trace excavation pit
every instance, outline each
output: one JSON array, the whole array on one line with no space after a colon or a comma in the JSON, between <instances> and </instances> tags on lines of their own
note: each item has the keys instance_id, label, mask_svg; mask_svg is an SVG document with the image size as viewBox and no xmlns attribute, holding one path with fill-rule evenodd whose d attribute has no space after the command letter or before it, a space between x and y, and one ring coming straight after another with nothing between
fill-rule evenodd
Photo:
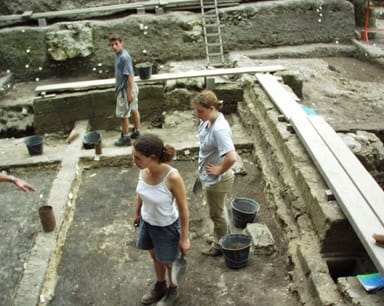
<instances>
[{"instance_id":1,"label":"excavation pit","mask_svg":"<svg viewBox=\"0 0 384 306\"><path fill-rule=\"evenodd\" d=\"M287 230L287 236L276 241L278 258L250 256L249 264L244 271L264 264L263 277L257 279L246 273L242 275L225 270L224 261L201 258L200 250L206 246L203 233L193 233L193 246L190 255L196 262L187 281L195 280L211 284L207 288L199 287L199 295L194 294L192 288L186 288L185 302L191 301L195 304L213 304L212 293L217 293L234 300L238 298L232 289L228 289L228 279L232 279L233 290L240 292L255 292L256 288L263 288L265 281L274 283L273 275L282 267L281 273L285 275L278 285L276 300L266 291L254 293L259 298L255 301L253 294L250 298L251 304L262 301L267 304L282 300L288 305L297 305L295 282L299 282L298 263L290 242L295 240L289 220L298 213L299 224L308 230L308 215L300 215L299 211L307 209L314 217L315 229L327 251L332 251L331 247L342 233L329 228L341 220L345 220L335 204L325 201L323 192L326 188L294 134L288 131L286 123L278 120L279 114L265 96L257 85L254 90L240 88L240 99L233 100L231 106L235 111L226 114L233 128L235 141L240 155L246 162L247 175L239 178L249 180L235 186L237 194L233 195L257 199L266 210L260 216L259 221L271 220L267 224L271 226L274 238ZM71 305L82 303L94 294L102 302L126 302L125 285L135 273L131 274L136 268L130 257L140 259L141 269L145 266L144 279L138 278L131 281L136 285L133 297L138 299L152 280L150 260L144 253L133 250L134 232L130 233L129 209L135 198L116 199L117 207L105 206L112 201L95 191L101 186L91 187L92 180L103 177L105 172L110 178L125 176L117 185L126 192L127 185L133 190L137 175L135 168L130 167L130 148L116 149L113 144L119 135L118 129L102 130L104 149L99 161L95 161L93 151L81 149L81 140L85 133L99 127L85 122L83 132L70 146L65 141L65 137L56 139L48 138L46 149L41 156L28 159L31 163L51 161L59 162L65 158L65 164L70 163L73 175L78 177L75 184L80 184L78 191L73 193L73 197L78 199L68 202L68 194L72 191L71 186L66 186L65 203L66 210L71 203L73 210L73 221L66 223L68 232L63 248L63 257L53 266L47 267L48 277L40 294L53 305ZM174 114L175 122L164 120L168 125L160 129L144 124L143 131L156 133L163 137L165 141L175 145L181 155L175 166L181 169L190 163L182 173L186 178L187 185L193 186L194 177L188 178L196 168L195 162L190 161L197 150L196 130L197 126L190 111L170 111L167 115ZM77 226L85 231L90 218L95 217L95 223L104 213L109 224L95 224L88 234L95 235L89 246L81 247L80 253L76 253L76 234L71 226ZM107 282L101 282L99 288L106 287L104 296L92 292L90 278L97 279L106 274L107 270L94 271L95 275L90 274L90 266L101 266L105 261L108 269L115 273L116 280L111 291ZM306 208L299 202L296 193L291 191L292 185L287 184L283 163L294 165L297 182L296 187L302 188L306 182L312 185L303 189L304 198L310 205ZM29 158L21 138L2 142L0 148L6 152L12 152L14 159L18 161ZM87 216L81 209L90 210L92 199L86 198L92 193L97 194L104 203L99 204L96 216ZM84 272L87 278L77 274L76 257L95 254L94 262L87 258ZM333 278L343 274L343 266L335 267L330 263L330 273L322 274L330 283L334 283ZM116 259L111 246L116 244L108 239L113 239L116 234L126 243L118 246L118 254L124 253L123 258ZM191 208L199 207L204 210L204 199L197 199L188 191ZM207 220L199 220L192 214L192 225L200 230L208 228ZM304 262L310 258L323 263L320 250L313 249L314 253L304 257ZM211 266L213 270L202 279L198 275L202 266ZM304 238L301 247L311 250L311 242ZM105 192L110 197L116 186L106 186ZM257 186L256 194L248 193L241 188L249 188ZM64 293L73 295L74 299L64 303ZM245 106L250 103L258 110L253 118L253 111ZM56 288L51 282L55 277L56 270L59 276ZM311 287L320 284L310 284L311 280L304 277L305 281L301 282ZM287 160L282 161L278 155L280 150L285 153ZM272 197L284 194L282 204ZM252 171L258 172L260 167L261 171L254 178L257 182L252 181ZM62 282L63 278L67 279L74 278L68 285ZM288 205L290 211L284 211L283 205ZM119 236L125 234L119 231L128 231L127 237ZM15 161L11 161L8 166L12 169ZM292 259L295 263L295 269L289 263ZM335 289L327 294L338 294ZM122 271L113 271L115 265ZM130 192L128 197L134 197L134 192ZM324 68L328 65L323 63L319 66ZM114 259L108 263L108 256ZM119 213L124 217L116 217ZM302 263L305 271L306 263ZM121 184L122 180L128 185ZM265 161L264 153L268 157Z\"/></svg>"}]
</instances>

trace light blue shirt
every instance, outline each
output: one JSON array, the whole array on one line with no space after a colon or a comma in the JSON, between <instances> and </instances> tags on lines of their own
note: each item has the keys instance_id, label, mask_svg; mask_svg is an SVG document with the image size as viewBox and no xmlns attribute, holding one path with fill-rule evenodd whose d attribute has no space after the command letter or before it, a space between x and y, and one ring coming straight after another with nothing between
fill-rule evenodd
<instances>
[{"instance_id":1,"label":"light blue shirt","mask_svg":"<svg viewBox=\"0 0 384 306\"><path fill-rule=\"evenodd\" d=\"M199 158L198 161L199 177L202 182L207 185L212 185L218 183L222 179L222 175L218 176L210 175L206 172L205 166L208 162L219 166L223 161L227 153L235 150L235 148L232 139L232 131L227 121L222 113L219 113L212 126L208 127L209 120L201 123L198 129L200 144Z\"/></svg>"},{"instance_id":2,"label":"light blue shirt","mask_svg":"<svg viewBox=\"0 0 384 306\"><path fill-rule=\"evenodd\" d=\"M130 74L133 78L134 77L134 73L133 69L132 60L130 56L127 51L124 48L122 51L115 55L115 87L116 93L117 93L122 90L127 90L127 83L128 77Z\"/></svg>"}]
</instances>

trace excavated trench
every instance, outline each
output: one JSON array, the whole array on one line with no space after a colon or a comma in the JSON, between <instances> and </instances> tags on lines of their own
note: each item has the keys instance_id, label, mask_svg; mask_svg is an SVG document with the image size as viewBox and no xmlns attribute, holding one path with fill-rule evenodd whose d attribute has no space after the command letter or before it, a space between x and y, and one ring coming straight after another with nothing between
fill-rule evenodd
<instances>
[{"instance_id":1,"label":"excavated trench","mask_svg":"<svg viewBox=\"0 0 384 306\"><path fill-rule=\"evenodd\" d=\"M134 205L137 170L131 165L130 149L118 149L113 146L118 130L113 114L112 90L90 90L86 93L62 94L47 99L31 98L36 83L25 85L21 84L2 98L1 123L8 125L6 132L1 132L0 147L0 169L21 176L36 186L38 190L35 194L23 194L5 184L0 185L2 203L0 256L5 261L0 271L7 285L0 289L0 302L5 305L137 305L140 298L153 279L150 257L134 248L136 236L131 220ZM189 106L190 97L204 86L200 80L142 86L140 103L143 116L143 131L156 133L178 149L178 159L172 164L180 170L186 183L191 213L191 228L192 248L188 256L188 271L179 301L183 305L296 305L300 303L310 305L382 305L383 292L367 295L354 276L377 271L335 200L326 196L328 188L297 136L252 76L238 78L219 78L215 90L228 106L225 112L232 126L236 145L242 164L228 202L236 196L248 197L257 200L262 207L256 222L268 226L275 243L267 249L253 248L247 267L240 270L232 270L226 267L222 258L205 258L199 255L211 226L203 197L191 194L196 164L196 124ZM364 130L381 138L384 129L380 122L383 72L381 68L353 58L358 52L353 48L340 46L338 40L334 46L315 45L307 54L303 45L277 53L275 49L265 50L266 55L241 53L232 56L231 61L241 66L268 65L272 62L286 65L288 72L279 76L302 100L304 105L313 109L328 120L338 132L351 133ZM42 233L36 209L44 203L54 205L58 227L54 233ZM103 137L103 155L96 161L93 150L82 150L81 138L91 129L101 130ZM29 158L21 137L35 133L45 133L44 154L37 157ZM104 60L106 48L99 46L97 56L87 69ZM65 138L74 127L81 135L71 144L66 143ZM369 169L381 185L384 180L383 168ZM197 69L182 62L173 66L173 72ZM382 143L365 160L380 157ZM79 116L90 104L93 112L85 116ZM24 128L13 127L9 122L25 122ZM155 128L151 123L165 120L162 128ZM309 16L319 20L316 12L311 10ZM196 47L194 42L187 46L195 53ZM77 103L74 114L66 111ZM237 36L228 32L228 41ZM26 100L21 97L28 86ZM233 20L224 14L224 21ZM135 50L138 58L142 50ZM56 105L56 111L47 108ZM233 232L241 231L232 226Z\"/></svg>"},{"instance_id":2,"label":"excavated trench","mask_svg":"<svg viewBox=\"0 0 384 306\"><path fill-rule=\"evenodd\" d=\"M196 124L191 111L176 111L167 113L163 128L155 129L145 122L143 130L158 133L171 144L178 145L179 155L174 165L179 168L186 182L191 210L191 234L193 247L188 257L189 265L184 291L180 298L181 305L224 305L228 303L239 305L271 305L283 300L285 305L297 305L298 301L311 304L335 303L347 295L346 280L358 274L376 272L373 265L335 201L328 201L324 195L328 189L296 135L279 118L279 113L260 86L246 78L241 78L242 87L232 90L219 83L216 89L219 95L224 94L227 100L237 101L235 109L231 103L226 115L233 126L235 142L243 163L240 173L236 178L235 188L227 202L237 196L252 198L258 201L262 208L256 221L267 225L274 239L273 252L266 254L255 248L246 269L236 271L226 268L223 261L203 258L199 255L210 227L203 198L190 193L194 178L196 142L186 134L195 135ZM149 257L134 248L136 234L130 222L134 205L134 188L138 170L131 167L129 153L111 151L117 131L102 131L105 157L98 162L94 160L93 152L78 148L61 159L73 157L75 179L66 188L60 185L60 172L64 170L52 161L54 173L32 165L21 170L11 166L7 170L15 171L40 187L39 194L27 199L23 196L0 185L10 202L5 204L6 209L15 201L23 204L27 213L20 217L16 250L25 249L15 263L13 255L6 257L10 265L4 265L3 272L13 285L1 293L5 301L18 303L25 298L25 291L31 290L25 275L35 263L34 256L46 247L49 251L39 275L41 287L37 292L41 305L118 304L134 305L153 278ZM36 207L44 201L51 202L57 198L59 203L53 203L59 212L58 221L61 226L46 246L38 239L45 239L36 216ZM67 151L64 138L59 135L47 145L61 151ZM8 211L4 220L13 220L14 209ZM61 189L64 194L56 196L51 189ZM79 138L76 147L82 146ZM240 231L232 226L234 232Z\"/></svg>"}]
</instances>

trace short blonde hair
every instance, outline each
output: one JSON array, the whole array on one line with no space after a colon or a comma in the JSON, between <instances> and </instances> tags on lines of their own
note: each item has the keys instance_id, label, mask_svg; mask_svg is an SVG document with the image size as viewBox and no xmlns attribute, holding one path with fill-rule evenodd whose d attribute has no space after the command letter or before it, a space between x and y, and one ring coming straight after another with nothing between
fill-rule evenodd
<instances>
[{"instance_id":1,"label":"short blonde hair","mask_svg":"<svg viewBox=\"0 0 384 306\"><path fill-rule=\"evenodd\" d=\"M223 106L223 101L218 99L216 95L213 91L209 90L205 90L195 96L192 100L193 105L194 104L198 104L206 108L208 108L212 106L216 108L217 110L221 110Z\"/></svg>"}]
</instances>

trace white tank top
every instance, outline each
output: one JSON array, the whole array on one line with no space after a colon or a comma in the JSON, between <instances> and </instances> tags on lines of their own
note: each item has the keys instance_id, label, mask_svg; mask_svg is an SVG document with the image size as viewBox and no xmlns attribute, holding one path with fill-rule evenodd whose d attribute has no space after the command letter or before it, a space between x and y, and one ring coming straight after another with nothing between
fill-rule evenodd
<instances>
[{"instance_id":1,"label":"white tank top","mask_svg":"<svg viewBox=\"0 0 384 306\"><path fill-rule=\"evenodd\" d=\"M172 193L167 187L166 183L168 176L173 172L178 170L172 167L160 183L156 185L152 185L148 184L143 180L142 175L142 171L140 171L138 184L136 190L143 202L141 209L141 216L143 220L152 225L159 226L167 226L174 223L178 219L179 215L178 210L176 206L176 201Z\"/></svg>"}]
</instances>

